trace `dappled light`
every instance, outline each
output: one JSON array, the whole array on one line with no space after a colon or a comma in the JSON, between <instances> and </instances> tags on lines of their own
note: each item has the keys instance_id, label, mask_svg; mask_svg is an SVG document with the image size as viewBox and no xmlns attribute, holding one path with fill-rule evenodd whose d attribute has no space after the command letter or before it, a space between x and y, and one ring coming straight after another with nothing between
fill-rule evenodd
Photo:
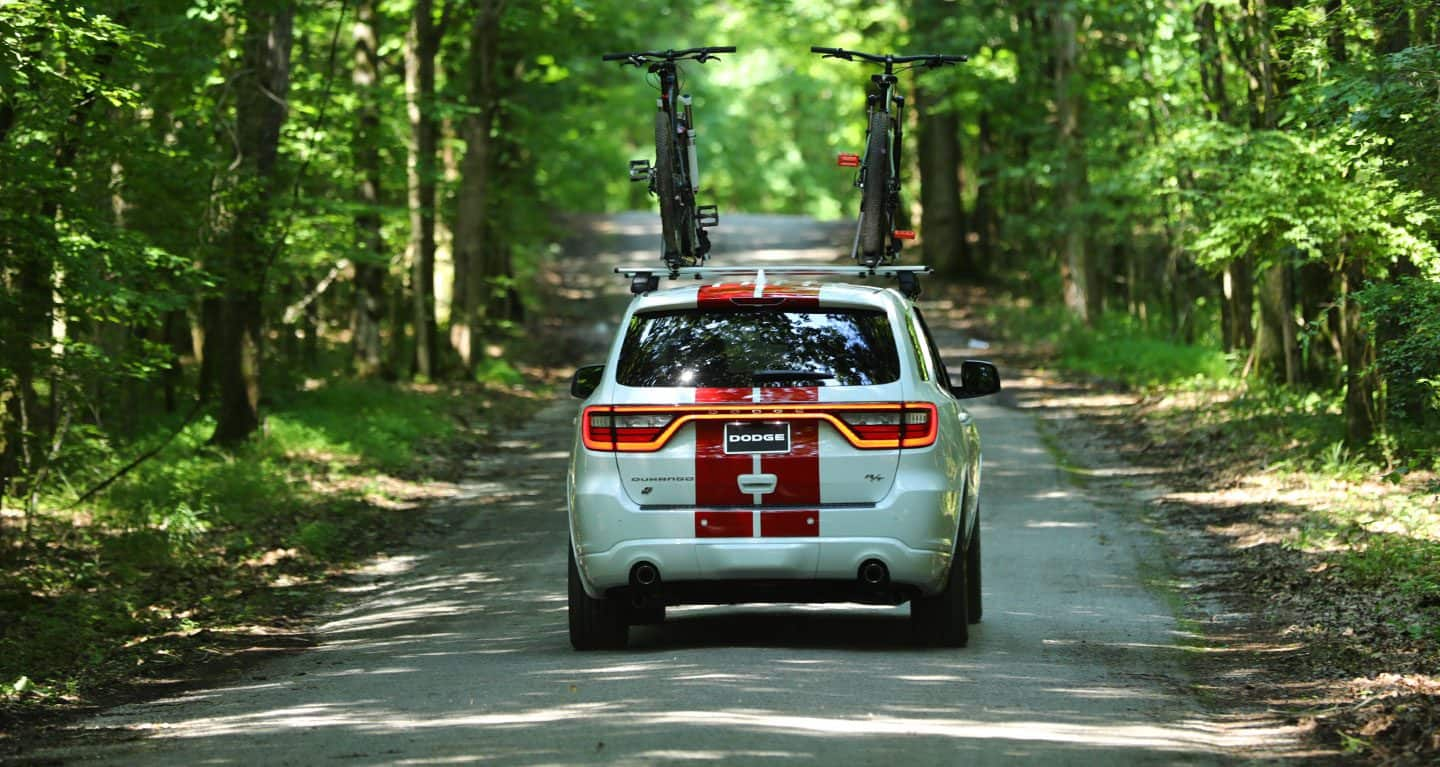
<instances>
[{"instance_id":1,"label":"dappled light","mask_svg":"<svg viewBox=\"0 0 1440 767\"><path fill-rule=\"evenodd\" d=\"M1264 748L1286 732L1276 721L1223 722L1210 717L1184 693L1186 645L1177 644L1174 618L1137 580L1131 552L1152 556L1057 470L1033 471L1049 459L1025 415L983 402L972 407L985 433L986 620L973 628L968 649L945 651L914 646L907 606L817 605L690 606L670 609L665 624L632 628L630 649L622 653L574 653L566 640L563 586L565 533L563 482L571 415L562 403L511 437L533 449L498 463L481 453L453 499L440 506L422 539L425 552L393 556L354 576L358 599L324 618L315 650L258 669L250 680L112 712L85 726L141 733L146 754L171 741L187 763L231 764L274 761L298 749L349 763L440 764L482 761L564 764L597 757L640 762L814 762L837 752L882 755L902 746L907 758L941 762L977 758L1002 761L1219 759L1236 748ZM101 760L126 761L129 745L121 743L100 752Z\"/></svg>"}]
</instances>

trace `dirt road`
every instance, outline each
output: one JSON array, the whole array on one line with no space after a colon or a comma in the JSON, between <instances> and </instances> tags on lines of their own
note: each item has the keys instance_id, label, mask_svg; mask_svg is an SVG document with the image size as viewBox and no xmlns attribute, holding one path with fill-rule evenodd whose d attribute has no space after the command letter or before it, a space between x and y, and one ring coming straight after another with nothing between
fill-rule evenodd
<instances>
[{"instance_id":1,"label":"dirt road","mask_svg":"<svg viewBox=\"0 0 1440 767\"><path fill-rule=\"evenodd\" d=\"M460 494L430 511L432 525L410 554L381 561L355 583L346 605L327 617L314 650L266 663L234 681L171 699L114 709L81 725L113 733L101 743L52 750L37 757L80 763L181 765L717 763L734 764L1221 764L1278 737L1268 730L1225 727L1190 694L1179 630L1168 598L1143 585L1163 564L1132 521L1067 481L1028 413L996 400L973 405L984 443L984 618L964 650L917 649L910 644L906 607L716 607L673 609L665 625L636 629L627 652L579 654L569 648L566 631L564 475L575 407L558 392L556 402L492 453L479 457ZM731 217L716 236L777 259L824 258L845 232L798 219ZM556 285L572 301L620 281L604 274L610 262L651 257L650 216L599 221L583 240L607 252ZM581 354L606 335L616 302L584 302L590 321L573 332L567 354ZM954 328L940 332L948 359L974 354Z\"/></svg>"}]
</instances>

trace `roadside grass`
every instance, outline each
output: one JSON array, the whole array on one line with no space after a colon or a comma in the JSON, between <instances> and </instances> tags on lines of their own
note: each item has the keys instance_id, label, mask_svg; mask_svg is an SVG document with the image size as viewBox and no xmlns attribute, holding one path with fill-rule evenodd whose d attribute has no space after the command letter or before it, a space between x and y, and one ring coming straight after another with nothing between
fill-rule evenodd
<instances>
[{"instance_id":1,"label":"roadside grass","mask_svg":"<svg viewBox=\"0 0 1440 767\"><path fill-rule=\"evenodd\" d=\"M1146 328L1126 315L1107 315L1093 328L1077 322L1062 308L1033 306L1018 302L1002 303L991 305L987 318L990 326L1002 329L1006 337L1049 352L1058 366L1067 372L1099 378L1133 387L1175 386L1187 383L1221 387L1235 386L1236 382L1231 373L1232 364L1225 353L1204 346L1175 343L1160 333Z\"/></svg>"},{"instance_id":2,"label":"roadside grass","mask_svg":"<svg viewBox=\"0 0 1440 767\"><path fill-rule=\"evenodd\" d=\"M91 701L124 683L222 653L226 637L284 624L323 596L324 579L400 543L418 520L417 507L458 473L460 460L488 440L491 427L525 418L543 400L519 387L471 384L449 388L348 381L314 382L271 403L263 436L230 454L205 445L214 423L202 418L188 425L163 450L86 503L70 509L77 490L110 475L134 455L166 438L180 423L162 418L118 452L100 431L82 432L83 448L75 451L25 532L12 512L0 532L0 668L0 717Z\"/></svg>"},{"instance_id":3,"label":"roadside grass","mask_svg":"<svg viewBox=\"0 0 1440 767\"><path fill-rule=\"evenodd\" d=\"M1401 744L1428 754L1440 754L1440 741L1420 741L1385 723L1413 717L1407 711L1440 711L1440 697L1406 692L1440 687L1440 543L1440 436L1391 417L1387 433L1364 451L1346 447L1342 391L1316 389L1301 391L1240 379L1237 363L1212 346L1176 343L1125 320L1106 317L1092 329L1067 320L1060 314L1000 300L986 314L997 335L1035 351L1064 377L1117 386L1137 394L1137 401L1126 408L1119 438L1129 440L1138 458L1173 468L1175 479L1191 492L1210 493L1220 507L1240 502L1249 508L1240 525L1227 516L1222 535L1233 536L1232 582L1294 623L1283 629L1305 639L1310 672L1368 702L1323 727L1350 749L1384 755ZM1190 513L1204 515L1206 506L1195 505Z\"/></svg>"}]
</instances>

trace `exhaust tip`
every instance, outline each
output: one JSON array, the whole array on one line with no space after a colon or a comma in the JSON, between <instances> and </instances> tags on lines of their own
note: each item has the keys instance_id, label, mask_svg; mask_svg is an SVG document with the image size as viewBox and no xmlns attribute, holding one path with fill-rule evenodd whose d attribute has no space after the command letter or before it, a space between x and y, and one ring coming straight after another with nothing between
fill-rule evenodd
<instances>
[{"instance_id":1,"label":"exhaust tip","mask_svg":"<svg viewBox=\"0 0 1440 767\"><path fill-rule=\"evenodd\" d=\"M865 584L871 586L878 586L887 583L889 579L888 569L884 563L874 558L863 562L859 570L860 580Z\"/></svg>"},{"instance_id":2,"label":"exhaust tip","mask_svg":"<svg viewBox=\"0 0 1440 767\"><path fill-rule=\"evenodd\" d=\"M649 562L639 562L632 568L631 579L634 584L643 587L652 586L658 583L660 579L660 575L656 566Z\"/></svg>"}]
</instances>

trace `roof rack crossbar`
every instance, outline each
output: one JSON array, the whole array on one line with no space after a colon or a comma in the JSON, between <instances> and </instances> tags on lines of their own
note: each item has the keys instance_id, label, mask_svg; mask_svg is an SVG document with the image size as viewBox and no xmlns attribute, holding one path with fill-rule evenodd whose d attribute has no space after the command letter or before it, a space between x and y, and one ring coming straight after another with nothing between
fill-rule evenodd
<instances>
[{"instance_id":1,"label":"roof rack crossbar","mask_svg":"<svg viewBox=\"0 0 1440 767\"><path fill-rule=\"evenodd\" d=\"M902 273L915 274L928 274L933 271L930 267L921 265L867 267L859 265L852 266L836 265L759 265L755 266L716 266L684 267L673 270L644 266L621 266L614 269L615 274L631 278L642 275L666 275L673 279L685 278L704 279L708 276L725 277L758 274L762 272L769 275L818 276L842 276L865 277L873 276L892 277Z\"/></svg>"},{"instance_id":2,"label":"roof rack crossbar","mask_svg":"<svg viewBox=\"0 0 1440 767\"><path fill-rule=\"evenodd\" d=\"M833 265L758 265L754 266L708 266L667 269L639 266L617 266L614 271L631 281L631 292L640 295L657 289L662 275L672 279L689 278L700 280L710 277L740 277L754 275L758 283L763 283L767 275L812 276L843 276L863 278L877 276L896 279L903 294L913 299L920 295L919 275L933 273L932 268L922 265L906 266L878 265L874 267Z\"/></svg>"}]
</instances>

